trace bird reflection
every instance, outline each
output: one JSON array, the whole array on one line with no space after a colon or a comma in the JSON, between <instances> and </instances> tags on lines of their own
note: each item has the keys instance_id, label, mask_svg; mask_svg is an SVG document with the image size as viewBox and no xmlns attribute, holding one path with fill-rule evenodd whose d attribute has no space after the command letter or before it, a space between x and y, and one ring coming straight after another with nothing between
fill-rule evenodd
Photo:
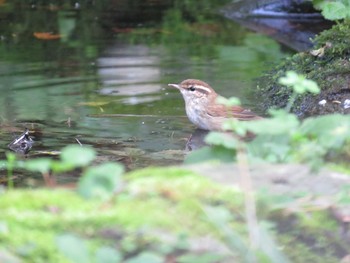
<instances>
[{"instance_id":1,"label":"bird reflection","mask_svg":"<svg viewBox=\"0 0 350 263\"><path fill-rule=\"evenodd\" d=\"M204 130L200 129L196 129L192 134L188 140L186 144L186 151L191 151L199 149L207 145L204 140L207 135L208 135L209 131Z\"/></svg>"}]
</instances>

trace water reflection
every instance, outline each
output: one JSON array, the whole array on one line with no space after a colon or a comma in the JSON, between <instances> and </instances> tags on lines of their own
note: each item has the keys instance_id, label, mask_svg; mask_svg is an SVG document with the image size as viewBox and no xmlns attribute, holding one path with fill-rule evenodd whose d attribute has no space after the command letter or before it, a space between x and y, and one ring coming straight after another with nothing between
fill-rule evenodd
<instances>
[{"instance_id":1,"label":"water reflection","mask_svg":"<svg viewBox=\"0 0 350 263\"><path fill-rule=\"evenodd\" d=\"M154 96L140 97L139 95L158 93L162 90L161 79L160 58L156 55L151 54L153 50L144 45L128 45L117 43L110 47L109 47L97 61L98 65L98 75L102 86L99 90L100 94L105 95L128 96L130 97L123 99L123 102L129 104L136 104L149 102L161 99L161 96Z\"/></svg>"}]
</instances>

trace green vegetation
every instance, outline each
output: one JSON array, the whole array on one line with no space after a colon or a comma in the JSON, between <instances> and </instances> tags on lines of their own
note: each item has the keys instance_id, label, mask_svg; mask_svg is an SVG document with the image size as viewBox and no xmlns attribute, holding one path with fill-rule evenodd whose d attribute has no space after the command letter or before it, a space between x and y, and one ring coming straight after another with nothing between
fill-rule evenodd
<instances>
[{"instance_id":1,"label":"green vegetation","mask_svg":"<svg viewBox=\"0 0 350 263\"><path fill-rule=\"evenodd\" d=\"M200 219L202 213L200 208L203 204L213 202L227 202L239 192L215 184L190 172L182 172L178 169L174 169L173 172L163 169L150 169L129 175L135 179L130 181L122 192L118 194L113 201L105 203L95 199L88 201L84 200L73 192L65 190L15 190L4 193L1 197L2 212L0 218L5 230L2 234L1 245L14 254L23 246L28 247L27 252L19 255L30 261L42 260L52 262L64 262L64 258L56 248L55 239L66 233L72 233L90 241L93 251L104 244L110 247L120 247L119 252L129 257L133 254L139 255L143 251L153 250L162 240L157 238L157 231L171 231L168 237L174 237L168 246L176 248L177 236L184 231L191 229L192 235L206 235L213 232L209 223ZM110 232L112 236L108 238L108 232L104 237L103 231ZM118 233L122 236L113 238L113 233ZM239 198L235 201L230 201L232 205L238 202ZM169 178L164 176L164 173L170 174ZM154 251L160 254L162 251Z\"/></svg>"},{"instance_id":2,"label":"green vegetation","mask_svg":"<svg viewBox=\"0 0 350 263\"><path fill-rule=\"evenodd\" d=\"M71 190L28 189L6 191L1 194L0 203L2 210L0 217L1 226L0 243L0 258L6 253L29 262L68 262L68 258L76 262L88 258L93 262L111 262L103 259L103 255L111 255L113 262L128 262L145 257L157 258L159 261L148 262L164 262L165 258L173 256L181 262L189 262L195 257L202 260L197 262L215 262L219 259L236 260L240 258L242 262L252 262L251 258L255 256L247 242L243 212L244 208L241 190L228 185L224 186L182 168L148 168L124 175L124 187L108 201L103 201L99 198L84 200ZM263 224L259 227L264 246L257 255L261 260L269 258L268 262L287 262L286 255L294 262L302 262L306 259L312 259L318 262L337 262L333 247L327 242L322 241L325 231L334 231L336 225L326 216L318 217L316 212L306 212L309 206L305 203L305 211L299 211L300 217L298 225L273 237L271 233L277 231L278 224L293 219L283 215L283 209L272 209L271 205L280 201L271 202L265 203L268 195L264 194L264 217L271 222L267 225ZM295 246L295 235L312 235L314 245L324 249L324 253L303 249L302 240L298 245L303 252L288 248ZM204 236L210 238L217 248L228 246L229 250L225 252L206 250L197 251L192 249L199 238ZM268 217L273 213L275 217ZM307 217L303 220L305 212ZM328 242L334 242L333 238Z\"/></svg>"},{"instance_id":3,"label":"green vegetation","mask_svg":"<svg viewBox=\"0 0 350 263\"><path fill-rule=\"evenodd\" d=\"M322 15L327 19L331 20L350 19L350 2L347 0L335 0L331 1L321 0L313 0L313 2L314 6L322 11Z\"/></svg>"},{"instance_id":4,"label":"green vegetation","mask_svg":"<svg viewBox=\"0 0 350 263\"><path fill-rule=\"evenodd\" d=\"M296 113L298 116L305 117L312 115L317 115L337 112L342 113L347 111L341 106L332 101L338 101L343 102L347 97L347 93L349 82L350 70L349 72L350 44L349 36L350 32L350 21L344 21L337 24L331 29L323 32L314 39L315 46L313 51L300 53L286 59L278 66L264 76L261 80L257 92L262 100L261 102L265 110L272 108L281 108L285 107L292 92L291 89L278 83L278 79L283 76L288 71L293 71L306 76L306 78L314 80L321 89L320 95L308 94L299 95L296 100L292 108L292 112ZM324 98L328 103L323 107L317 103Z\"/></svg>"}]
</instances>

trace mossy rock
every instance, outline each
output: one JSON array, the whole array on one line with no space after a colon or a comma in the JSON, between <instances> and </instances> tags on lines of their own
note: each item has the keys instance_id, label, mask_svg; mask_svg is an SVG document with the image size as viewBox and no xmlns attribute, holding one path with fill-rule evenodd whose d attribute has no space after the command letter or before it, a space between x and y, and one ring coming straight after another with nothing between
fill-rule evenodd
<instances>
[{"instance_id":1,"label":"mossy rock","mask_svg":"<svg viewBox=\"0 0 350 263\"><path fill-rule=\"evenodd\" d=\"M0 194L0 259L6 253L21 259L25 262L71 262L58 250L57 237L68 233L79 237L88 243L91 253L101 246L106 246L119 252L122 257L121 262L127 262L130 258L143 252L152 253L164 259L169 256L169 246L175 257L183 255L204 260L195 262L240 262L241 255L231 247L231 253L223 252L222 247L227 248L235 237L219 231L221 226L225 229L231 229L242 238L243 243L248 241L247 227L245 223L243 195L240 189L230 184L222 185L187 169L175 168L149 168L125 174L125 188L107 203L96 200L83 200L75 191L58 189L53 190L43 189L20 189L5 191ZM294 262L339 262L339 256L335 251L334 238L323 239L325 234L335 232L336 226L325 210L316 212L307 212L307 220L294 214L293 217L298 218L291 223L291 219L278 209L273 209L259 197L259 217L274 222L278 246L284 254ZM205 208L209 206L213 208L222 208L229 213L230 219L224 224L218 226L210 220ZM191 239L209 237L216 242L211 251L193 251L191 247ZM188 237L188 245L179 247L163 240L171 238L175 239L184 235ZM305 242L295 238L309 236ZM164 245L168 246L167 252L161 251ZM207 243L208 239L194 244ZM313 220L312 214L319 215ZM180 261L176 262L192 262L194 261ZM203 253L207 253L203 259ZM19 262L14 260L9 262Z\"/></svg>"},{"instance_id":2,"label":"mossy rock","mask_svg":"<svg viewBox=\"0 0 350 263\"><path fill-rule=\"evenodd\" d=\"M260 80L257 92L261 100L261 104L264 110L272 108L282 108L286 106L291 93L291 89L283 86L278 83L278 79L283 76L288 71L294 71L305 76L309 79L315 80L321 89L321 93L317 95L308 94L300 95L291 110L299 116L304 117L338 112L339 113L350 113L350 108L344 107L344 101L350 97L350 21L345 21L335 25L330 29L323 32L314 39L315 46L314 51L318 50L320 52L318 55L312 52L305 52L299 53L285 60L277 67L263 76ZM321 100L327 100L326 105L318 105Z\"/></svg>"}]
</instances>

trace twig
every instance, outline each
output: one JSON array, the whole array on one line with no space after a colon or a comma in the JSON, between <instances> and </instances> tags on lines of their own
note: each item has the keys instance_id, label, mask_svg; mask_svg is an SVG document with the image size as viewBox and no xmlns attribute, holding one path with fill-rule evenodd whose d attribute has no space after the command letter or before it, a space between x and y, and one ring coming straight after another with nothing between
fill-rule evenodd
<instances>
[{"instance_id":1,"label":"twig","mask_svg":"<svg viewBox=\"0 0 350 263\"><path fill-rule=\"evenodd\" d=\"M80 142L78 138L75 138L75 139L80 146L83 146L81 142Z\"/></svg>"}]
</instances>

